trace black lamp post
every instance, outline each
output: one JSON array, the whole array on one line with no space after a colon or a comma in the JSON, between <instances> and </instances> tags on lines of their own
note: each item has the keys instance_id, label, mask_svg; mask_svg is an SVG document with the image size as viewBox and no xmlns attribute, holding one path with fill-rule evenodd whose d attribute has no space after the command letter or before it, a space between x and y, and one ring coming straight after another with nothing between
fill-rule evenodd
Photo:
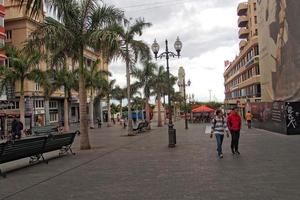
<instances>
[{"instance_id":1,"label":"black lamp post","mask_svg":"<svg viewBox=\"0 0 300 200\"><path fill-rule=\"evenodd\" d=\"M166 59L167 68L168 86L168 96L169 118L168 128L169 140L169 147L173 148L176 144L176 130L172 127L174 126L172 121L171 102L171 86L170 81L169 62L169 58L172 57L180 57L180 52L182 48L182 43L179 39L179 37L177 37L177 39L175 43L174 42L174 47L177 53L178 54L169 51L168 44L168 40L165 40L166 47L165 52L162 52L159 56L158 54L160 46L159 45L156 40L155 38L154 42L151 48L155 56L156 61L158 57L159 58L162 58L161 59L165 57Z\"/></svg>"},{"instance_id":2,"label":"black lamp post","mask_svg":"<svg viewBox=\"0 0 300 200\"><path fill-rule=\"evenodd\" d=\"M186 87L190 86L191 85L191 81L189 79L187 83L185 81L185 77L183 77L183 83L180 83L178 80L178 85L179 87L183 87L184 103L185 109L184 113L185 111L185 129L188 129L188 125L187 114L187 110L186 95Z\"/></svg>"}]
</instances>

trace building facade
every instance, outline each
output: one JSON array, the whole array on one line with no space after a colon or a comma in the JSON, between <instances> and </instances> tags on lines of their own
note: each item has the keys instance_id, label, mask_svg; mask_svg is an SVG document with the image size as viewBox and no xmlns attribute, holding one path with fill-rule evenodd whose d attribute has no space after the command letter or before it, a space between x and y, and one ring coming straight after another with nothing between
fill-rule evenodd
<instances>
[{"instance_id":1,"label":"building facade","mask_svg":"<svg viewBox=\"0 0 300 200\"><path fill-rule=\"evenodd\" d=\"M5 19L6 32L7 36L5 42L12 44L18 48L22 48L26 39L28 39L31 33L38 28L39 24L45 16L49 16L55 18L55 12L49 10L46 3L44 9L44 15L34 19L25 14L25 9L19 7L17 1L7 0L5 3L6 14ZM24 85L25 87L25 104L26 110L25 129L35 125L35 122L40 121L44 126L45 122L45 98L43 92L43 88L38 84L34 82L26 80ZM49 101L49 118L51 124L61 124L63 121L63 113L64 89L62 88L59 90L54 92ZM74 123L79 122L79 102L78 93L74 91L71 98L69 98L69 119L70 123ZM92 66L93 62L100 58L100 54L96 52L91 48L86 48L84 53L85 59L85 63L87 67ZM10 102L14 102L18 104L20 94L19 83L15 83L14 97L10 98ZM45 62L41 62L36 67L42 70L45 70L49 68ZM77 64L70 61L68 62L69 70L73 70L77 68ZM100 61L99 65L99 69L104 70L108 70L108 65ZM19 109L15 108L14 112L17 117L19 113ZM88 103L91 98L88 94Z\"/></svg>"},{"instance_id":2,"label":"building facade","mask_svg":"<svg viewBox=\"0 0 300 200\"><path fill-rule=\"evenodd\" d=\"M243 115L245 112L247 103L254 102L260 102L262 98L261 85L261 77L259 59L258 30L257 2L256 0L255 0L250 0L247 2L239 4L237 9L239 33L239 39L241 39L239 46L239 54L227 67L224 73L225 85L225 108L229 109L236 106L240 107Z\"/></svg>"}]
</instances>

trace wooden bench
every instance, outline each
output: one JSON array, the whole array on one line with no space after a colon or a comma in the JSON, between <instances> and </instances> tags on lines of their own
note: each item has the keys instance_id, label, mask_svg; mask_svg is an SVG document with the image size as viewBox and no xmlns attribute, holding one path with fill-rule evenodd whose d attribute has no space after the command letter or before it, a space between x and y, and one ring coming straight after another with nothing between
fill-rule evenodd
<instances>
[{"instance_id":1,"label":"wooden bench","mask_svg":"<svg viewBox=\"0 0 300 200\"><path fill-rule=\"evenodd\" d=\"M7 141L3 143L0 143L0 164L1 164L13 161L24 158L30 158L29 163L30 164L38 162L42 159L44 162L49 163L45 159L43 155L45 153L52 152L50 151L60 150L59 156L66 153L69 151L74 155L72 151L71 146L74 141L76 135L76 131L71 133L57 134L51 134L42 136L32 137L27 138L19 140L11 141ZM6 174L0 170L0 175L6 178Z\"/></svg>"},{"instance_id":2,"label":"wooden bench","mask_svg":"<svg viewBox=\"0 0 300 200\"><path fill-rule=\"evenodd\" d=\"M58 127L53 125L47 125L43 126L36 126L31 128L31 134L35 136L45 135L52 134L50 133L54 134L59 132Z\"/></svg>"},{"instance_id":3,"label":"wooden bench","mask_svg":"<svg viewBox=\"0 0 300 200\"><path fill-rule=\"evenodd\" d=\"M148 127L149 123L146 121L144 122L140 122L137 127L138 128L134 128L133 131L137 131L137 133L141 133L146 131L144 130Z\"/></svg>"}]
</instances>

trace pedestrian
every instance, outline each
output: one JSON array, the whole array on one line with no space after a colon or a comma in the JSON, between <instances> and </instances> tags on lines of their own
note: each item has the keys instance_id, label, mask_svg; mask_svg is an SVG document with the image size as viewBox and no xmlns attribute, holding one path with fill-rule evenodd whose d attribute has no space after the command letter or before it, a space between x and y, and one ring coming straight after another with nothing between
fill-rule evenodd
<instances>
[{"instance_id":1,"label":"pedestrian","mask_svg":"<svg viewBox=\"0 0 300 200\"><path fill-rule=\"evenodd\" d=\"M102 123L100 118L97 118L98 129L99 128L101 128Z\"/></svg>"},{"instance_id":2,"label":"pedestrian","mask_svg":"<svg viewBox=\"0 0 300 200\"><path fill-rule=\"evenodd\" d=\"M251 129L251 125L253 116L249 110L248 112L247 112L245 117L247 122L248 128L249 129Z\"/></svg>"},{"instance_id":3,"label":"pedestrian","mask_svg":"<svg viewBox=\"0 0 300 200\"><path fill-rule=\"evenodd\" d=\"M11 128L12 138L13 140L18 139L21 137L21 131L23 128L23 124L20 122L14 117L12 122L11 124Z\"/></svg>"},{"instance_id":4,"label":"pedestrian","mask_svg":"<svg viewBox=\"0 0 300 200\"><path fill-rule=\"evenodd\" d=\"M227 135L228 138L229 136L226 121L221 110L217 110L216 112L216 116L213 118L212 123L212 128L210 137L212 138L213 136L213 134L215 134L217 145L217 150L219 158L223 158L222 145L224 137L225 131Z\"/></svg>"},{"instance_id":5,"label":"pedestrian","mask_svg":"<svg viewBox=\"0 0 300 200\"><path fill-rule=\"evenodd\" d=\"M241 118L239 114L238 113L238 108L236 107L232 109L232 111L229 115L227 119L227 124L229 131L230 129L231 137L231 148L232 154L240 154L238 146L239 146L239 142L241 126Z\"/></svg>"}]
</instances>

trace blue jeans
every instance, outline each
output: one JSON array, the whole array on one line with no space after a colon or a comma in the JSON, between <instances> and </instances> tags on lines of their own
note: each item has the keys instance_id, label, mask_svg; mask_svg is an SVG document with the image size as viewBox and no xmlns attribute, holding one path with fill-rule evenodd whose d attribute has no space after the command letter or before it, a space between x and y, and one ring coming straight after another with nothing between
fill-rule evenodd
<instances>
[{"instance_id":1,"label":"blue jeans","mask_svg":"<svg viewBox=\"0 0 300 200\"><path fill-rule=\"evenodd\" d=\"M219 134L215 134L216 139L217 143L217 150L219 157L222 153L222 145L224 137L224 135Z\"/></svg>"}]
</instances>

